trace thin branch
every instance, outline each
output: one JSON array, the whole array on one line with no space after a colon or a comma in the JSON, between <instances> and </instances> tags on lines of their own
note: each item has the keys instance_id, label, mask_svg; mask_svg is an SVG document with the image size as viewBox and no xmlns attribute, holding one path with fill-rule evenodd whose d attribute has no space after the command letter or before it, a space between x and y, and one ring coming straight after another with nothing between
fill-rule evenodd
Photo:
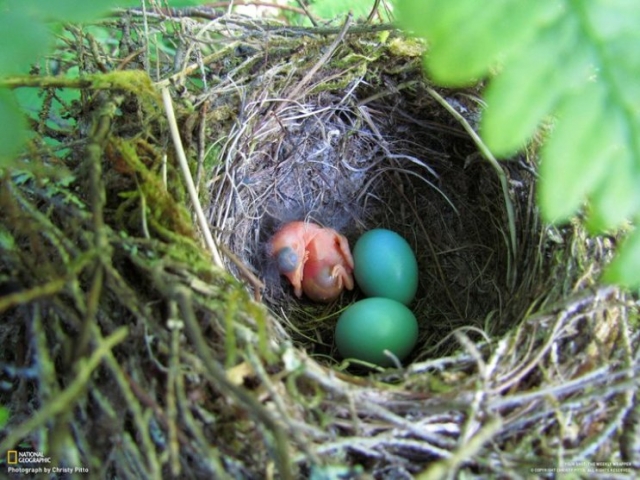
<instances>
[{"instance_id":1,"label":"thin branch","mask_svg":"<svg viewBox=\"0 0 640 480\"><path fill-rule=\"evenodd\" d=\"M333 43L329 46L327 50L314 66L309 69L303 78L292 90L287 96L287 100L294 100L302 90L315 76L318 71L327 64L335 51L344 38L352 22L352 15L348 14L346 19L341 29ZM284 106L285 102L280 105Z\"/></svg>"},{"instance_id":2,"label":"thin branch","mask_svg":"<svg viewBox=\"0 0 640 480\"><path fill-rule=\"evenodd\" d=\"M0 452L4 452L14 447L17 443L31 432L40 427L50 420L63 412L68 411L78 398L85 392L92 374L107 354L127 337L128 331L127 327L121 327L103 341L86 361L79 361L80 371L69 386L58 394L55 399L43 406L24 422L8 430L5 438L0 444Z\"/></svg>"},{"instance_id":3,"label":"thin branch","mask_svg":"<svg viewBox=\"0 0 640 480\"><path fill-rule=\"evenodd\" d=\"M163 100L172 138L181 170L183 174L189 195L193 205L200 228L203 234L206 245L213 257L214 263L220 268L224 268L223 263L205 217L189 167L185 152L181 140L170 94L167 88L163 88L162 91Z\"/></svg>"},{"instance_id":4,"label":"thin branch","mask_svg":"<svg viewBox=\"0 0 640 480\"><path fill-rule=\"evenodd\" d=\"M508 285L512 288L515 286L516 274L516 268L515 260L517 256L516 224L514 208L510 196L507 177L501 165L464 117L459 113L436 91L433 88L427 87L428 93L454 117L464 128L476 145L481 153L489 162L494 169L501 183L508 220L510 236L510 251L508 257L510 268L508 269L507 280Z\"/></svg>"}]
</instances>

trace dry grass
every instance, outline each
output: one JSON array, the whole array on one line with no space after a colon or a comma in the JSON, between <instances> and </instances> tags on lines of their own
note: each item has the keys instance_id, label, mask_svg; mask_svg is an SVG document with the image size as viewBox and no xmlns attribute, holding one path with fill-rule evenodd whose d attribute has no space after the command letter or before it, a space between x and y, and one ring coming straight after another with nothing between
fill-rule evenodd
<instances>
[{"instance_id":1,"label":"dry grass","mask_svg":"<svg viewBox=\"0 0 640 480\"><path fill-rule=\"evenodd\" d=\"M94 478L294 478L350 472L363 478L444 478L458 474L509 478L552 477L555 473L530 470L559 468L572 462L623 462L626 475L639 466L637 377L639 368L637 303L631 295L597 283L599 272L610 256L616 239L588 237L578 222L558 229L541 224L534 203L536 157L534 149L496 167L481 156L482 146L468 134L480 111L476 89L435 92L423 78L416 52L393 30L383 44L376 28L297 29L226 15L204 21L152 14L123 16L107 27L125 33L118 47L99 49L88 32L76 31L68 46L69 64L81 53L87 75L106 65L148 72L156 87L172 87L181 137L224 269L217 268L186 208L193 208L181 179L157 90L116 73L126 87L86 89L78 105L62 105L76 122L52 130L34 122L35 139L28 157L40 159L40 168L24 174L27 164L2 172L0 273L3 291L0 300L3 381L0 402L11 410L9 425L0 433L0 454L20 443L51 454L61 466L90 466ZM266 254L265 243L282 222L305 218L338 229L353 242L362 232L379 225L400 232L416 250L421 272L419 294L412 307L420 323L420 343L404 369L366 370L336 357L331 336L340 310L359 298L356 290L326 307L295 299ZM58 111L52 102L39 117Z\"/></svg>"}]
</instances>

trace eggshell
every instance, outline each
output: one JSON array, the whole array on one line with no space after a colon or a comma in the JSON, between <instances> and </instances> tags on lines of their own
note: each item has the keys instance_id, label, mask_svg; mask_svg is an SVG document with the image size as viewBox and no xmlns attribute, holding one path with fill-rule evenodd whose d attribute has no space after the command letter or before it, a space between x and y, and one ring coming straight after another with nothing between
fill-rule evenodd
<instances>
[{"instance_id":1,"label":"eggshell","mask_svg":"<svg viewBox=\"0 0 640 480\"><path fill-rule=\"evenodd\" d=\"M406 358L412 350L416 343L418 334L418 325L414 314L404 305L394 300L376 297L358 301L346 309L341 315L338 321L335 332L335 341L339 354L345 358L354 358L381 366L394 366L391 358L384 354L384 350L389 350L400 360Z\"/></svg>"},{"instance_id":2,"label":"eggshell","mask_svg":"<svg viewBox=\"0 0 640 480\"><path fill-rule=\"evenodd\" d=\"M373 229L362 235L356 243L353 250L354 265L354 275L358 285L367 296L389 298L407 305L414 299L418 285L418 267L415 255L407 241L397 233L386 229Z\"/></svg>"}]
</instances>

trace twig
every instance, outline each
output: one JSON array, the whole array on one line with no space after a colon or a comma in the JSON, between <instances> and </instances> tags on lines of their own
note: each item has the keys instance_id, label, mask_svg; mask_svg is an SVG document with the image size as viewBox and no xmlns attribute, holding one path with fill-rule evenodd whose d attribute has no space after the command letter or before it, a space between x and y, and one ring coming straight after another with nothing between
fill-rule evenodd
<instances>
[{"instance_id":1,"label":"twig","mask_svg":"<svg viewBox=\"0 0 640 480\"><path fill-rule=\"evenodd\" d=\"M141 404L137 401L136 397L128 380L128 375L115 357L112 352L108 352L105 359L108 367L116 381L126 403L127 408L133 419L137 432L137 437L139 444L145 455L149 470L145 473L147 478L156 479L161 479L161 471L160 462L156 453L153 442L151 439L148 426L152 410L143 411ZM100 336L97 327L94 327L95 335Z\"/></svg>"},{"instance_id":2,"label":"twig","mask_svg":"<svg viewBox=\"0 0 640 480\"><path fill-rule=\"evenodd\" d=\"M171 331L169 370L167 378L166 406L168 437L168 441L171 473L175 478L179 477L181 472L180 453L178 435L179 431L177 425L178 415L176 389L177 385L176 379L180 372L180 367L179 356L181 331L183 326L182 322L178 322L173 320L169 320L168 325Z\"/></svg>"},{"instance_id":3,"label":"twig","mask_svg":"<svg viewBox=\"0 0 640 480\"><path fill-rule=\"evenodd\" d=\"M228 248L224 245L221 244L221 249L226 256L234 263L239 270L241 275L254 287L254 298L257 302L261 302L261 291L265 288L265 284L252 272L250 268L246 265Z\"/></svg>"},{"instance_id":4,"label":"twig","mask_svg":"<svg viewBox=\"0 0 640 480\"><path fill-rule=\"evenodd\" d=\"M69 386L58 394L55 399L46 404L32 415L29 419L7 431L7 435L0 444L0 452L4 452L13 447L28 434L63 412L69 410L79 396L83 394L88 385L93 372L114 347L126 338L129 330L125 327L121 327L108 337L103 340L87 361L79 361L80 370L75 378Z\"/></svg>"},{"instance_id":5,"label":"twig","mask_svg":"<svg viewBox=\"0 0 640 480\"><path fill-rule=\"evenodd\" d=\"M439 93L432 88L427 87L427 92L439 103L460 123L479 149L482 154L489 162L496 172L501 183L508 220L510 236L510 249L508 257L509 266L507 276L507 283L511 289L515 286L515 281L517 277L515 260L517 256L516 226L514 209L511 201L508 184L508 180L504 171L500 164L479 136L463 116L456 111Z\"/></svg>"},{"instance_id":6,"label":"twig","mask_svg":"<svg viewBox=\"0 0 640 480\"><path fill-rule=\"evenodd\" d=\"M209 347L205 342L204 337L196 319L191 304L191 291L184 287L177 286L174 293L180 308L181 315L186 327L187 336L204 364L209 381L225 394L233 397L246 408L247 412L257 420L261 421L272 433L276 444L274 454L281 477L285 480L293 480L288 449L288 442L283 429L269 411L264 408L254 396L244 389L233 384L228 378L223 368L212 355Z\"/></svg>"},{"instance_id":7,"label":"twig","mask_svg":"<svg viewBox=\"0 0 640 480\"><path fill-rule=\"evenodd\" d=\"M96 323L103 286L105 265L110 264L111 249L104 218L104 210L106 203L106 193L102 165L104 152L111 130L113 118L124 98L122 95L115 95L112 99L105 101L97 111L93 119L89 135L89 142L86 148L84 162L89 173L90 202L91 206L93 233L93 245L98 253L95 263L84 314L84 318L80 332L75 341L75 353L76 359L84 355L89 346L92 326Z\"/></svg>"},{"instance_id":8,"label":"twig","mask_svg":"<svg viewBox=\"0 0 640 480\"><path fill-rule=\"evenodd\" d=\"M62 291L66 286L69 280L64 277L51 280L46 283L24 290L21 289L16 292L1 296L0 299L0 313L1 313L12 307L22 304L27 304L33 301L46 297L53 296Z\"/></svg>"},{"instance_id":9,"label":"twig","mask_svg":"<svg viewBox=\"0 0 640 480\"><path fill-rule=\"evenodd\" d=\"M179 165L184 177L188 192L194 208L198 222L203 234L205 242L213 257L214 263L223 270L224 266L216 245L214 241L202 208L193 179L191 175L188 163L179 133L172 102L170 94L167 88L162 88L162 94L163 100L173 142L175 147Z\"/></svg>"},{"instance_id":10,"label":"twig","mask_svg":"<svg viewBox=\"0 0 640 480\"><path fill-rule=\"evenodd\" d=\"M313 16L312 15L304 1L305 0L297 0L297 2L300 6L305 15L308 17L314 27L317 27L317 23Z\"/></svg>"},{"instance_id":11,"label":"twig","mask_svg":"<svg viewBox=\"0 0 640 480\"><path fill-rule=\"evenodd\" d=\"M320 69L326 65L337 48L344 38L352 22L352 14L349 13L341 29L333 43L328 48L324 54L313 67L311 67L302 79L292 90L288 95L286 99L290 101L295 99L302 90L311 80ZM281 108L287 103L282 102Z\"/></svg>"},{"instance_id":12,"label":"twig","mask_svg":"<svg viewBox=\"0 0 640 480\"><path fill-rule=\"evenodd\" d=\"M373 20L376 14L380 4L380 0L375 0L373 5L367 18L365 22L366 24L370 24Z\"/></svg>"},{"instance_id":13,"label":"twig","mask_svg":"<svg viewBox=\"0 0 640 480\"><path fill-rule=\"evenodd\" d=\"M451 457L439 461L435 463L416 477L420 480L433 480L447 478L455 478L455 472L464 461L477 455L483 446L495 436L500 430L502 426L502 420L498 417L494 417L487 422L470 440L456 450Z\"/></svg>"}]
</instances>

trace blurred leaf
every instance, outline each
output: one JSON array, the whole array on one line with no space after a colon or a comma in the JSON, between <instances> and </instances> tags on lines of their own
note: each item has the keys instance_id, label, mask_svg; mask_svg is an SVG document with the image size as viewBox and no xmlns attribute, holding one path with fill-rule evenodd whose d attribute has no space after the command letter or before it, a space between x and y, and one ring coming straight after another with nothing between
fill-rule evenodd
<instances>
[{"instance_id":1,"label":"blurred leaf","mask_svg":"<svg viewBox=\"0 0 640 480\"><path fill-rule=\"evenodd\" d=\"M606 268L604 276L604 281L610 283L616 283L628 288L632 288L636 289L640 288L640 230L636 229L626 238L618 249L617 253L610 265Z\"/></svg>"},{"instance_id":2,"label":"blurred leaf","mask_svg":"<svg viewBox=\"0 0 640 480\"><path fill-rule=\"evenodd\" d=\"M479 2L475 0L459 0L455 1L439 0L405 0L399 2L399 20L402 25L427 39L431 47L425 62L426 68L436 82L452 86L458 86L472 83L482 76L486 75L496 62L519 52L523 44L531 39L542 25L554 19L559 13L555 0L524 1L520 0L494 0L490 2Z\"/></svg>"},{"instance_id":3,"label":"blurred leaf","mask_svg":"<svg viewBox=\"0 0 640 480\"><path fill-rule=\"evenodd\" d=\"M549 219L559 221L569 218L582 204L586 196L602 181L607 169L607 162L613 159L616 152L610 140L618 133L618 119L612 111L607 108L605 96L606 92L597 84L591 84L578 94L565 98L558 110L558 121L542 151L543 159L540 166L539 204ZM590 98L589 102L584 101L585 96Z\"/></svg>"},{"instance_id":4,"label":"blurred leaf","mask_svg":"<svg viewBox=\"0 0 640 480\"><path fill-rule=\"evenodd\" d=\"M0 168L4 167L9 164L10 160L17 154L27 137L27 125L26 120L19 107L11 91L0 89L0 124L2 127L2 142L0 142Z\"/></svg>"},{"instance_id":5,"label":"blurred leaf","mask_svg":"<svg viewBox=\"0 0 640 480\"><path fill-rule=\"evenodd\" d=\"M56 90L56 96L50 103L46 120L46 126L54 130L62 131L70 129L75 125L76 119L70 116L68 111L73 101L80 99L80 93L77 89L63 88ZM42 110L44 102L44 97L39 89L32 88L21 88L13 92L22 113L25 114L34 121L41 121L40 114ZM51 137L46 137L45 141L51 140Z\"/></svg>"},{"instance_id":6,"label":"blurred leaf","mask_svg":"<svg viewBox=\"0 0 640 480\"><path fill-rule=\"evenodd\" d=\"M51 45L52 37L52 26L55 22L76 22L94 19L116 5L125 6L138 5L138 0L95 0L84 2L73 0L0 0L0 76L27 73L30 66L38 61L38 57L47 52ZM9 165L28 136L27 123L14 97L13 93L4 89L0 89L0 123L3 129L3 140L0 144L0 167Z\"/></svg>"},{"instance_id":7,"label":"blurred leaf","mask_svg":"<svg viewBox=\"0 0 640 480\"><path fill-rule=\"evenodd\" d=\"M575 32L578 27L576 22L568 22L559 26L560 20L540 31L536 41L524 45L520 54L505 62L499 74L490 83L485 93L487 107L483 115L481 126L483 138L496 155L509 155L524 145L540 123L559 103L563 95L569 94L586 83L593 71L590 51L577 41Z\"/></svg>"},{"instance_id":8,"label":"blurred leaf","mask_svg":"<svg viewBox=\"0 0 640 480\"><path fill-rule=\"evenodd\" d=\"M616 229L640 210L640 173L627 150L614 155L598 186L592 194L587 222L589 229L595 233Z\"/></svg>"},{"instance_id":9,"label":"blurred leaf","mask_svg":"<svg viewBox=\"0 0 640 480\"><path fill-rule=\"evenodd\" d=\"M9 251L15 249L16 245L15 239L12 234L1 225L0 226L0 250ZM1 421L0 423L0 429L1 427Z\"/></svg>"},{"instance_id":10,"label":"blurred leaf","mask_svg":"<svg viewBox=\"0 0 640 480\"><path fill-rule=\"evenodd\" d=\"M6 423L7 422L9 417L9 413L8 409L2 406L0 406L0 428L3 428Z\"/></svg>"},{"instance_id":11,"label":"blurred leaf","mask_svg":"<svg viewBox=\"0 0 640 480\"><path fill-rule=\"evenodd\" d=\"M43 104L43 97L38 89L32 88L21 88L13 91L13 95L19 105L22 112L34 120L37 120Z\"/></svg>"},{"instance_id":12,"label":"blurred leaf","mask_svg":"<svg viewBox=\"0 0 640 480\"><path fill-rule=\"evenodd\" d=\"M35 61L38 56L47 51L50 45L50 34L46 25L30 17L24 9L18 8L12 9L8 6L4 6L0 18L0 76L15 74L27 73L29 66Z\"/></svg>"},{"instance_id":13,"label":"blurred leaf","mask_svg":"<svg viewBox=\"0 0 640 480\"><path fill-rule=\"evenodd\" d=\"M548 221L565 222L589 201L587 225L597 232L620 227L629 218L640 220L640 34L640 3L636 0L496 0L492 2L431 0L399 0L398 16L402 25L425 37L429 46L424 65L434 80L451 85L471 84L492 73L484 96L487 104L481 123L482 136L488 147L499 156L510 156L530 140L542 121L553 116L552 129L542 150L538 199L543 215ZM635 261L640 257L640 240L629 241L620 256ZM618 272L622 281L631 275L616 260L609 274L612 279ZM640 272L640 260L635 265Z\"/></svg>"},{"instance_id":14,"label":"blurred leaf","mask_svg":"<svg viewBox=\"0 0 640 480\"><path fill-rule=\"evenodd\" d=\"M322 0L314 3L310 6L311 11L320 18L327 19L333 19L337 17L343 16L350 12L353 13L354 18L366 18L369 14L374 3L372 0Z\"/></svg>"},{"instance_id":15,"label":"blurred leaf","mask_svg":"<svg viewBox=\"0 0 640 480\"><path fill-rule=\"evenodd\" d=\"M19 0L24 7L30 9L34 15L38 15L43 20L47 21L82 22L95 18L101 14L103 14L119 3L117 0L94 0L88 1L66 0L48 0L45 2L38 0Z\"/></svg>"}]
</instances>

